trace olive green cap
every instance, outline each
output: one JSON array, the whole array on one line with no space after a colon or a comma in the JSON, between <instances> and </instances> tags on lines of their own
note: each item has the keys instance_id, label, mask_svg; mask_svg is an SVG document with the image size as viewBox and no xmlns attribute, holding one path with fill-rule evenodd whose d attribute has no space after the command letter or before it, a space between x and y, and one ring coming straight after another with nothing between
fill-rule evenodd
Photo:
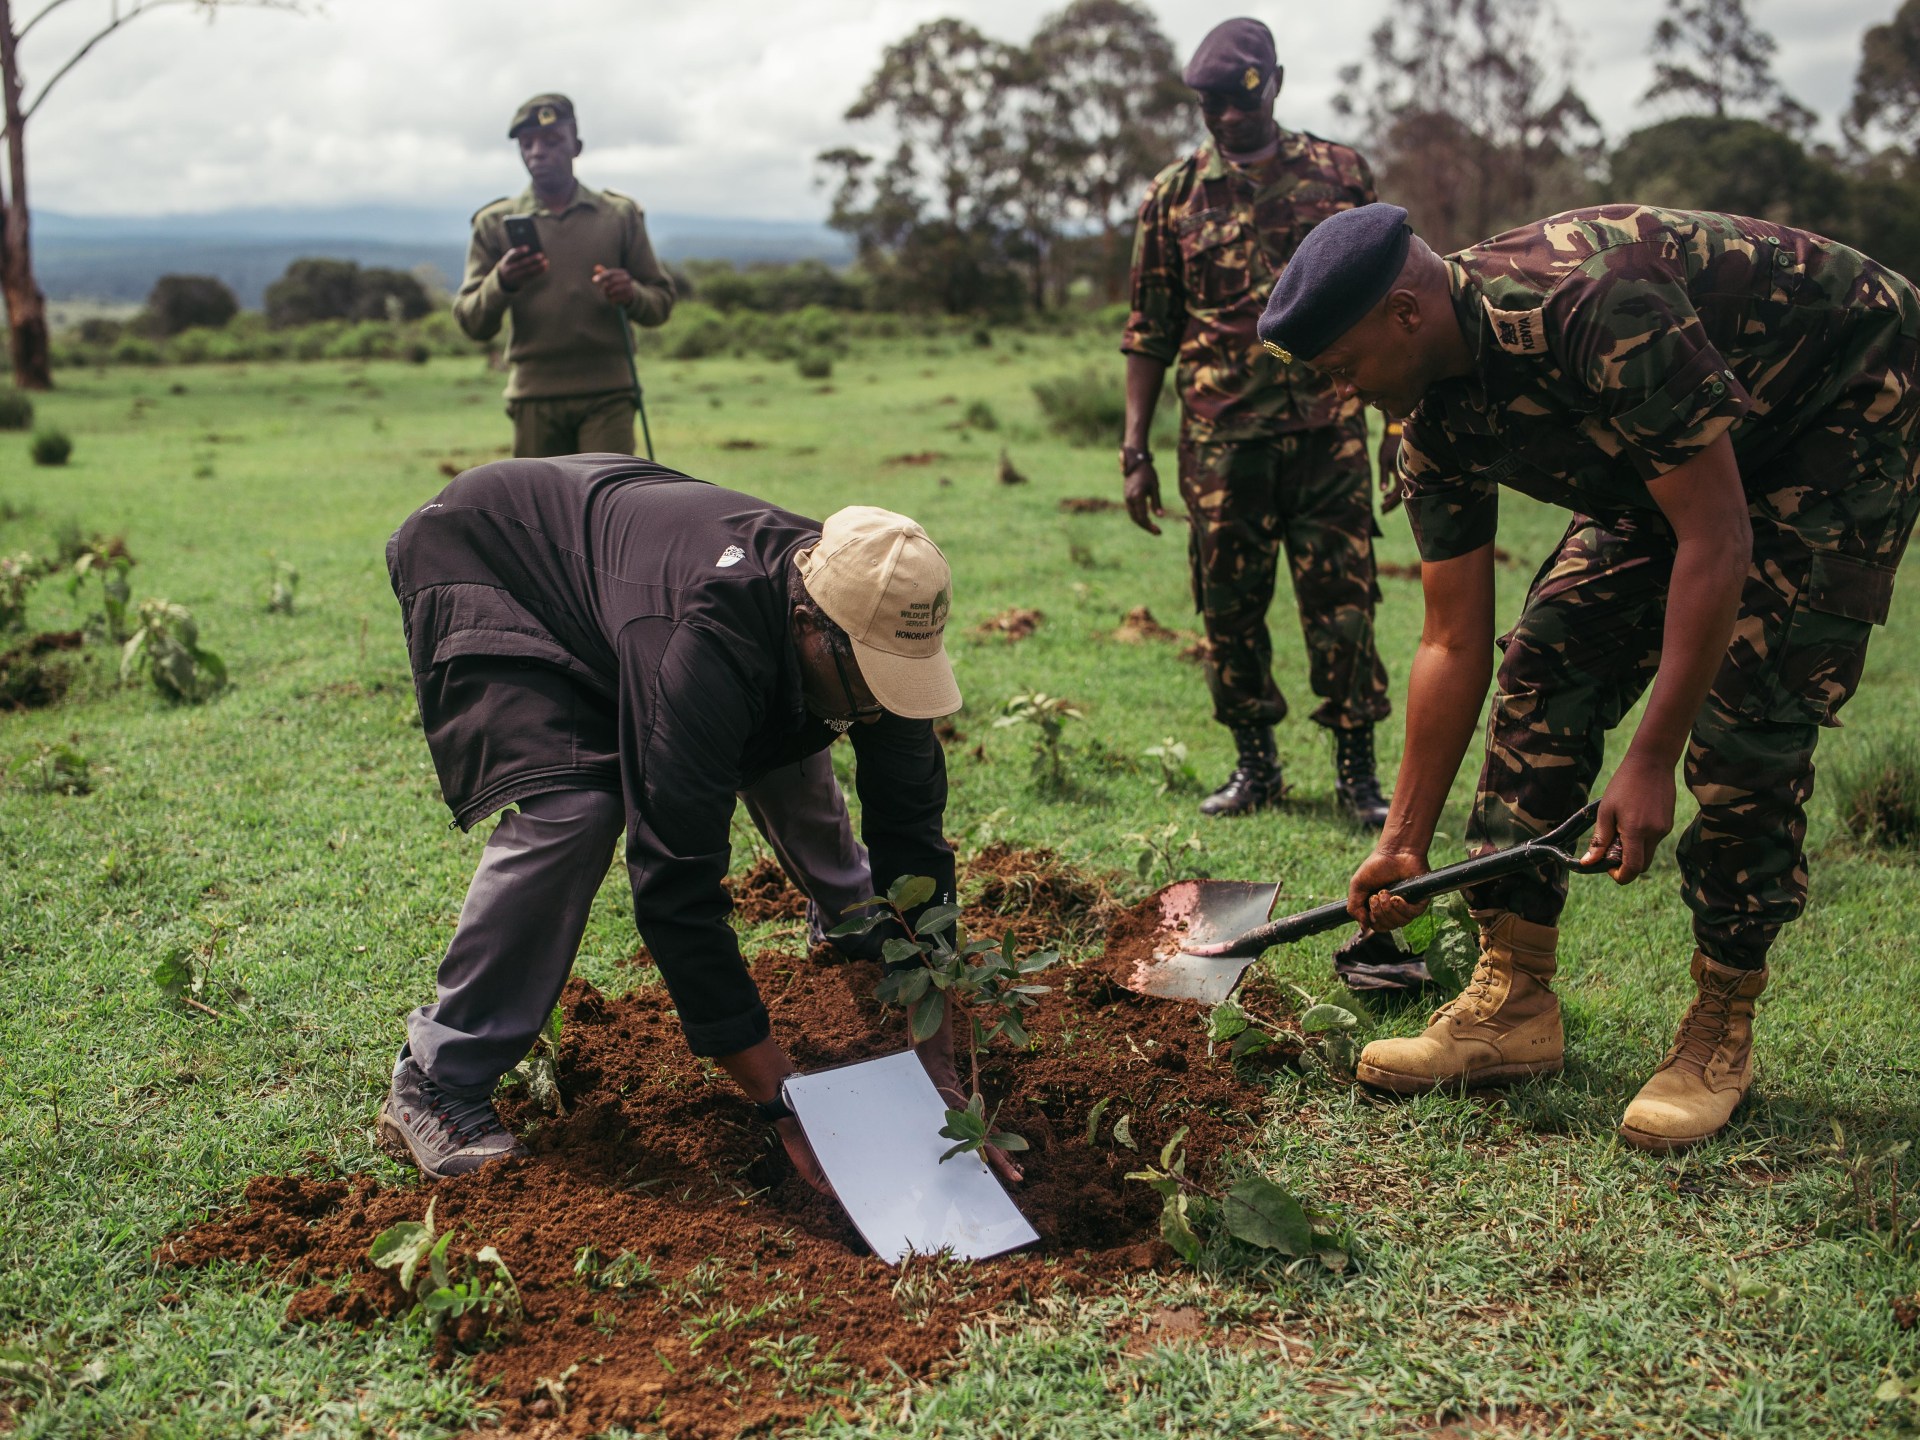
<instances>
[{"instance_id":1,"label":"olive green cap","mask_svg":"<svg viewBox=\"0 0 1920 1440\"><path fill-rule=\"evenodd\" d=\"M508 139L516 138L521 130L530 126L545 127L576 119L572 103L566 96L556 93L542 93L524 102L515 113L508 132Z\"/></svg>"}]
</instances>

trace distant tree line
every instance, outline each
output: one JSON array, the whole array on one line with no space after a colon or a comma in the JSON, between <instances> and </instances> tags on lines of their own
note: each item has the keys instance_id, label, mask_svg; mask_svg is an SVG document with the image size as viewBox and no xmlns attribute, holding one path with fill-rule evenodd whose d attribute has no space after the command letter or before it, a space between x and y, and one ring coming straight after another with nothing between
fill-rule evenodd
<instances>
[{"instance_id":1,"label":"distant tree line","mask_svg":"<svg viewBox=\"0 0 1920 1440\"><path fill-rule=\"evenodd\" d=\"M1669 0L1647 43L1654 76L1642 99L1670 115L1609 144L1577 84L1572 38L1551 0L1402 0L1371 36L1366 59L1343 69L1336 109L1375 168L1382 197L1407 206L1423 236L1447 250L1564 208L1619 201L1732 211L1809 228L1855 246L1907 274L1920 277L1920 0L1904 0L1890 21L1867 32L1840 144L1811 142L1816 115L1787 92L1772 70L1776 41L1756 24L1744 0ZM882 144L829 150L817 158L833 199L830 223L854 239L859 263L847 283L874 308L989 314L1048 308L1071 296L1110 302L1123 294L1135 210L1152 176L1201 138L1197 108L1179 78L1179 58L1147 9L1128 0L1073 0L1020 45L997 40L958 18L929 21L889 47L846 117L881 127Z\"/></svg>"}]
</instances>

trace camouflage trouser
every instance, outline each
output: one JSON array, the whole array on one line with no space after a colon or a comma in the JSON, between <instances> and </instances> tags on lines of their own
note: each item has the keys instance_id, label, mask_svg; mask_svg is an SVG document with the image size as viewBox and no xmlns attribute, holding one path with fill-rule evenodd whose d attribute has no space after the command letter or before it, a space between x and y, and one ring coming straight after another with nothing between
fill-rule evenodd
<instances>
[{"instance_id":1,"label":"camouflage trouser","mask_svg":"<svg viewBox=\"0 0 1920 1440\"><path fill-rule=\"evenodd\" d=\"M519 399L508 402L507 411L514 424L514 456L519 457L544 457L591 453L635 454L635 408L632 390L622 390L577 396Z\"/></svg>"},{"instance_id":2,"label":"camouflage trouser","mask_svg":"<svg viewBox=\"0 0 1920 1440\"><path fill-rule=\"evenodd\" d=\"M1308 652L1310 688L1321 699L1311 719L1328 728L1349 729L1371 724L1390 714L1386 674L1376 650L1373 619L1377 591L1371 542L1376 530L1369 499L1371 473L1363 420L1247 442L1182 441L1179 454L1181 492L1191 518L1189 558L1196 609L1202 614L1207 644L1206 677L1217 720L1226 725L1272 724L1289 710L1271 675L1272 643L1265 618L1275 590L1279 550L1284 545Z\"/></svg>"},{"instance_id":3,"label":"camouflage trouser","mask_svg":"<svg viewBox=\"0 0 1920 1440\"><path fill-rule=\"evenodd\" d=\"M1804 843L1817 731L1830 725L1858 684L1873 624L1885 623L1895 573L1916 513L1914 407L1905 402L1880 426L1840 423L1814 431L1760 473L1768 491L1753 501L1754 548L1731 643L1691 733L1683 774L1700 810L1677 845L1684 895L1700 949L1724 965L1758 969L1781 928L1802 913L1809 887ZM1505 638L1470 840L1476 853L1539 835L1584 805L1602 762L1606 733L1626 715L1652 679L1660 658L1674 540L1660 515L1629 522L1577 518L1535 579L1519 622ZM1511 910L1536 923L1556 924L1566 893L1565 873L1556 867L1479 886L1468 895L1475 908ZM1810 526L1809 511L1829 511L1846 524ZM1841 545L1812 550L1804 537L1810 530Z\"/></svg>"}]
</instances>

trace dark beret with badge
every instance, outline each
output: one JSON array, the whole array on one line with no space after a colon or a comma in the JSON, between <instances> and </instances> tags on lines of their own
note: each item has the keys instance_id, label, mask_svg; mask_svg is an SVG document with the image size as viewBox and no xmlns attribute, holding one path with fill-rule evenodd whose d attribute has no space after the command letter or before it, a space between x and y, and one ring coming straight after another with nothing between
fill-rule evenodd
<instances>
[{"instance_id":1,"label":"dark beret with badge","mask_svg":"<svg viewBox=\"0 0 1920 1440\"><path fill-rule=\"evenodd\" d=\"M544 93L527 100L516 110L508 132L508 139L516 139L521 130L531 127L543 128L565 122L574 122L575 115L572 103L566 96L556 93Z\"/></svg>"},{"instance_id":2,"label":"dark beret with badge","mask_svg":"<svg viewBox=\"0 0 1920 1440\"><path fill-rule=\"evenodd\" d=\"M1236 18L1217 25L1201 42L1183 71L1184 84L1195 90L1247 97L1257 95L1277 70L1275 44L1267 25L1253 18Z\"/></svg>"},{"instance_id":3,"label":"dark beret with badge","mask_svg":"<svg viewBox=\"0 0 1920 1440\"><path fill-rule=\"evenodd\" d=\"M1404 265L1412 235L1405 208L1378 202L1335 213L1309 231L1281 273L1256 330L1265 347L1285 361L1310 361L1347 332L1387 296Z\"/></svg>"}]
</instances>

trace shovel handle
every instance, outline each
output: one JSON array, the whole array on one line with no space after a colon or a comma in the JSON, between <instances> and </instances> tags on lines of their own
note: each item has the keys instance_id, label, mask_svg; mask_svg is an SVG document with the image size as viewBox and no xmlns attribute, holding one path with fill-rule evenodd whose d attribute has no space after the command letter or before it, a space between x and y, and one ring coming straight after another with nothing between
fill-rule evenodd
<instances>
[{"instance_id":1,"label":"shovel handle","mask_svg":"<svg viewBox=\"0 0 1920 1440\"><path fill-rule=\"evenodd\" d=\"M1551 862L1564 865L1576 874L1603 871L1618 863L1616 854L1605 855L1588 864L1567 848L1591 827L1598 815L1599 803L1593 802L1545 835L1523 844L1433 870L1395 884L1383 893L1411 902L1418 902ZM1195 947L1192 953L1237 958L1253 958L1274 945L1288 943L1339 928L1353 921L1343 900L1291 915L1253 929L1223 945Z\"/></svg>"}]
</instances>

